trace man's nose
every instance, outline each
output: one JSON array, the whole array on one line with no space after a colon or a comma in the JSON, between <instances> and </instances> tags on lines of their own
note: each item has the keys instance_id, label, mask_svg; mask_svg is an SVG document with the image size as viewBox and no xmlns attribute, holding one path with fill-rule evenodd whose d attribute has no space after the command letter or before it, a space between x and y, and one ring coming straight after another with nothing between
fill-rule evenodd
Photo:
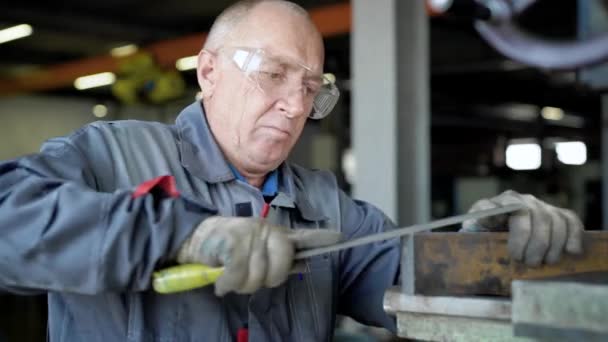
<instances>
[{"instance_id":1,"label":"man's nose","mask_svg":"<svg viewBox=\"0 0 608 342\"><path fill-rule=\"evenodd\" d=\"M287 87L283 93L283 95L279 101L279 109L289 118L295 118L305 114L305 97L303 93L303 89L301 85L297 87Z\"/></svg>"}]
</instances>

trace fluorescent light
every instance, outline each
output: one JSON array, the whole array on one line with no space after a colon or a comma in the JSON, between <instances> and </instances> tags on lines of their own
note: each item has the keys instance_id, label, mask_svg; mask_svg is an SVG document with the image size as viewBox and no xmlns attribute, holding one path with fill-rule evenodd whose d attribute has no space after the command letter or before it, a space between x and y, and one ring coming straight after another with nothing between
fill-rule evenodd
<instances>
[{"instance_id":1,"label":"fluorescent light","mask_svg":"<svg viewBox=\"0 0 608 342\"><path fill-rule=\"evenodd\" d=\"M3 43L14 40L26 37L32 34L33 30L31 26L27 24L21 24L19 25L0 30L0 44Z\"/></svg>"},{"instance_id":2,"label":"fluorescent light","mask_svg":"<svg viewBox=\"0 0 608 342\"><path fill-rule=\"evenodd\" d=\"M108 112L108 108L104 105L102 104L98 104L94 106L92 110L95 117L102 118L106 116Z\"/></svg>"},{"instance_id":3,"label":"fluorescent light","mask_svg":"<svg viewBox=\"0 0 608 342\"><path fill-rule=\"evenodd\" d=\"M113 73L109 72L100 73L86 76L78 77L74 82L75 88L81 90L97 87L109 85L115 82L116 77Z\"/></svg>"},{"instance_id":4,"label":"fluorescent light","mask_svg":"<svg viewBox=\"0 0 608 342\"><path fill-rule=\"evenodd\" d=\"M556 151L558 160L564 164L571 165L581 165L585 163L587 159L587 149L585 143L578 141L574 141L572 142L562 142L556 143Z\"/></svg>"},{"instance_id":5,"label":"fluorescent light","mask_svg":"<svg viewBox=\"0 0 608 342\"><path fill-rule=\"evenodd\" d=\"M353 184L355 183L356 171L356 159L353 151L351 148L347 148L342 155L342 170L348 183Z\"/></svg>"},{"instance_id":6,"label":"fluorescent light","mask_svg":"<svg viewBox=\"0 0 608 342\"><path fill-rule=\"evenodd\" d=\"M562 120L564 117L564 112L562 109L554 107L543 107L541 110L541 115L544 119L548 120L557 121Z\"/></svg>"},{"instance_id":7,"label":"fluorescent light","mask_svg":"<svg viewBox=\"0 0 608 342\"><path fill-rule=\"evenodd\" d=\"M138 50L138 46L134 44L127 44L129 45L119 46L121 47L116 47L110 50L110 54L114 57L122 57L130 55L134 53Z\"/></svg>"},{"instance_id":8,"label":"fluorescent light","mask_svg":"<svg viewBox=\"0 0 608 342\"><path fill-rule=\"evenodd\" d=\"M527 143L525 144L511 144L506 149L506 163L509 168L516 170L531 170L538 169L541 165L541 147L535 143Z\"/></svg>"},{"instance_id":9,"label":"fluorescent light","mask_svg":"<svg viewBox=\"0 0 608 342\"><path fill-rule=\"evenodd\" d=\"M430 0L426 1L427 6L434 12L439 13L443 13L449 9L452 5L453 4L453 0Z\"/></svg>"},{"instance_id":10,"label":"fluorescent light","mask_svg":"<svg viewBox=\"0 0 608 342\"><path fill-rule=\"evenodd\" d=\"M194 55L196 56L191 56L178 59L175 64L177 69L181 71L191 70L192 69L196 69L197 65L198 56Z\"/></svg>"}]
</instances>

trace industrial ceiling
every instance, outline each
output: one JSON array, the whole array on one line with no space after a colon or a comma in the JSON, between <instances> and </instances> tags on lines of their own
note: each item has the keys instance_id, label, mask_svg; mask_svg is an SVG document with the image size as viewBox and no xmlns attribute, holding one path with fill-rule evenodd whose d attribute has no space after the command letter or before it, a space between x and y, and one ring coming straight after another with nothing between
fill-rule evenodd
<instances>
[{"instance_id":1,"label":"industrial ceiling","mask_svg":"<svg viewBox=\"0 0 608 342\"><path fill-rule=\"evenodd\" d=\"M454 139L459 139L480 154L470 153L471 158L480 159L479 155L489 155L499 135L509 138L522 136L557 135L568 137L586 137L591 155L599 153L600 91L580 82L577 71L559 72L534 69L507 59L488 46L475 31L471 20L460 18L432 18L431 23L431 91L433 142L437 147L449 151ZM182 54L196 53L215 16L234 1L210 1L190 0L172 1L150 0L112 0L89 2L74 0L50 1L22 0L0 4L0 29L27 22L35 31L31 36L0 45L0 96L29 91L46 94L102 98L113 98L108 88L77 91L70 82L74 73L98 70L114 63L109 51L113 48L130 44L149 49L161 57L158 62L168 68ZM350 3L346 1L324 0L301 0L296 2L319 15L318 22L328 27L325 33L327 54L326 69L337 74L347 99L350 74ZM524 28L549 39L576 39L579 33L577 10L578 1L540 1L519 20ZM545 106L562 108L575 119L575 124L546 123L539 119L539 110ZM188 87L197 88L192 71L183 73ZM444 158L435 159L440 153L433 156L437 171L442 168ZM54 74L39 73L54 69Z\"/></svg>"}]
</instances>

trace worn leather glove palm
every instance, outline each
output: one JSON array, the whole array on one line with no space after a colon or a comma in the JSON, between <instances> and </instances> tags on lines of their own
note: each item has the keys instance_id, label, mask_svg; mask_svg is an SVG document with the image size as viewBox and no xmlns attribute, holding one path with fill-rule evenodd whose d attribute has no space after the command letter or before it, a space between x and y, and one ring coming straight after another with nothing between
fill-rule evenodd
<instances>
[{"instance_id":1,"label":"worn leather glove palm","mask_svg":"<svg viewBox=\"0 0 608 342\"><path fill-rule=\"evenodd\" d=\"M296 249L319 247L336 243L341 239L341 234L335 231L316 229L292 229L270 225L267 221L258 218L214 216L203 220L191 235L180 248L177 259L179 263L201 263L211 266L224 266L223 275L215 282L215 294L221 296L232 291L243 294L252 293L263 287L276 287L286 280L293 265L293 259Z\"/></svg>"},{"instance_id":2,"label":"worn leather glove palm","mask_svg":"<svg viewBox=\"0 0 608 342\"><path fill-rule=\"evenodd\" d=\"M575 213L570 210L555 207L537 199L531 195L519 193L509 190L493 198L478 200L468 212L494 208L510 204L523 204L526 209L509 214L499 215L477 220L468 220L463 223L461 231L469 232L509 230L508 247L511 257L517 260L522 261L531 266L539 266L542 262L553 263L558 261L564 249L567 253L576 254L582 253L582 234L584 230L583 224Z\"/></svg>"}]
</instances>

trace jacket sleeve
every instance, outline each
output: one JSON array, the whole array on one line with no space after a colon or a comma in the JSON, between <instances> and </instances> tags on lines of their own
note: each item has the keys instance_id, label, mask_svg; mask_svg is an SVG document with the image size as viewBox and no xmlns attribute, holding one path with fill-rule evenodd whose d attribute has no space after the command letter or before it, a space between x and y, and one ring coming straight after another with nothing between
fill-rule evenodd
<instances>
[{"instance_id":1,"label":"jacket sleeve","mask_svg":"<svg viewBox=\"0 0 608 342\"><path fill-rule=\"evenodd\" d=\"M340 255L340 285L339 292L338 313L351 317L364 324L384 327L391 331L396 332L395 318L385 313L383 307L383 299L385 291L390 287L398 283L400 263L400 240L398 238L352 248L342 251ZM345 239L349 240L393 229L395 228L395 224L377 208L368 203L351 199L340 191L342 230L345 235Z\"/></svg>"},{"instance_id":2,"label":"jacket sleeve","mask_svg":"<svg viewBox=\"0 0 608 342\"><path fill-rule=\"evenodd\" d=\"M81 152L67 143L59 148L5 162L0 163L0 290L25 294L49 291L58 291L91 294L112 291L136 291L149 289L153 270L171 260L182 243L201 220L215 212L209 206L169 191L162 191L162 183L149 185L143 189L120 189L111 193L98 192L92 184L95 180Z\"/></svg>"}]
</instances>

